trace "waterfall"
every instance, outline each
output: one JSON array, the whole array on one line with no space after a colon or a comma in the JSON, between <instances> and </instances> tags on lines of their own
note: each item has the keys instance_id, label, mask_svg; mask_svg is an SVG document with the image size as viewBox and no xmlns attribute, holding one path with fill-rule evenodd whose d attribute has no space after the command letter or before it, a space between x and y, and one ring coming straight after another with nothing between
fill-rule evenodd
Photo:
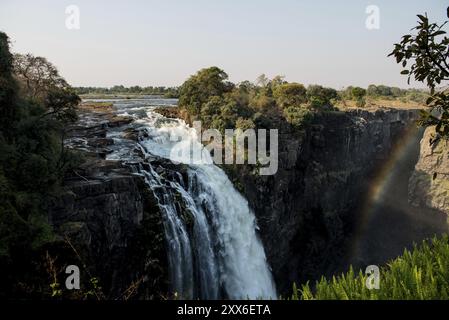
<instances>
[{"instance_id":1,"label":"waterfall","mask_svg":"<svg viewBox=\"0 0 449 320\"><path fill-rule=\"evenodd\" d=\"M145 166L139 165L138 172L143 176L156 198L162 211L167 242L170 273L171 290L183 298L217 299L224 298L234 299L259 298L276 299L276 290L262 244L256 233L257 227L254 214L251 210L246 199L237 191L222 169L214 165L211 158L197 138L197 132L182 121L165 118L147 109L147 116L136 119L135 123L145 130L145 135L140 138L139 145L146 158L158 157L173 160L173 149L175 145L183 154L176 157L176 161L186 163L186 178L179 173L171 174L157 172L151 163ZM173 135L184 137L181 142L172 141ZM194 154L201 156L191 161Z\"/></svg>"},{"instance_id":2,"label":"waterfall","mask_svg":"<svg viewBox=\"0 0 449 320\"><path fill-rule=\"evenodd\" d=\"M210 218L211 227L214 231L219 248L217 257L220 273L220 281L224 286L226 292L231 299L252 298L264 297L276 299L276 293L270 271L267 264L263 247L257 236L255 219L254 215L249 208L248 203L241 194L237 192L224 172L213 164L194 167L189 173L189 194L194 198L197 205L204 207Z\"/></svg>"}]
</instances>

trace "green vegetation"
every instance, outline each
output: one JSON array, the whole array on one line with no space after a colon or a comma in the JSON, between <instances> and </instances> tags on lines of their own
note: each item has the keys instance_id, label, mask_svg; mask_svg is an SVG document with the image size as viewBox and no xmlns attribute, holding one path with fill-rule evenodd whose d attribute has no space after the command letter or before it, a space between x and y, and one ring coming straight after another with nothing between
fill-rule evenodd
<instances>
[{"instance_id":1,"label":"green vegetation","mask_svg":"<svg viewBox=\"0 0 449 320\"><path fill-rule=\"evenodd\" d=\"M398 99L404 102L416 102L424 105L426 100L429 96L427 90L409 89L402 89L395 87L391 87L383 85L370 85L367 89L367 96L370 97L375 98Z\"/></svg>"},{"instance_id":2,"label":"green vegetation","mask_svg":"<svg viewBox=\"0 0 449 320\"><path fill-rule=\"evenodd\" d=\"M333 106L335 102L339 100L338 92L334 89L330 88L326 88L319 85L310 85L307 89L307 98L311 105L313 109L331 110L335 109Z\"/></svg>"},{"instance_id":3,"label":"green vegetation","mask_svg":"<svg viewBox=\"0 0 449 320\"><path fill-rule=\"evenodd\" d=\"M166 98L177 98L179 95L179 89L176 87L166 87L162 86L156 87L151 86L145 87L136 86L126 87L122 85L116 85L110 88L98 87L74 87L74 91L79 95L98 96L104 96L106 97L112 95L124 96L135 95L153 95L162 96Z\"/></svg>"},{"instance_id":4,"label":"green vegetation","mask_svg":"<svg viewBox=\"0 0 449 320\"><path fill-rule=\"evenodd\" d=\"M418 81L424 82L430 90L431 96L425 101L430 110L423 110L421 115L420 124L424 126L435 125L437 133L442 137L449 137L449 92L446 88L438 90L437 87L445 83L449 80L449 57L448 53L449 39L443 29L448 21L441 24L434 23L430 23L427 15L418 15L418 24L414 29L417 34L408 34L403 36L401 42L396 44L394 49L389 55L396 57L396 62L401 64L404 69L401 73L408 76L408 82L413 78Z\"/></svg>"},{"instance_id":5,"label":"green vegetation","mask_svg":"<svg viewBox=\"0 0 449 320\"><path fill-rule=\"evenodd\" d=\"M222 70L216 67L201 69L197 74L192 76L181 86L180 91L179 105L182 110L186 111L188 120L202 120L204 127L211 127L222 131L226 128L281 128L285 126L301 130L310 122L315 112L322 112L334 109L333 100L337 98L336 90L319 86L310 86L306 89L301 83L288 83L278 76L270 80L263 75L258 78L255 84L248 81L242 82L236 85L228 81L228 75Z\"/></svg>"},{"instance_id":6,"label":"green vegetation","mask_svg":"<svg viewBox=\"0 0 449 320\"><path fill-rule=\"evenodd\" d=\"M399 257L380 269L380 280L379 289L369 290L366 285L367 276L360 271L357 275L351 267L349 272L328 280L322 278L312 290L308 283L298 290L294 285L292 299L301 299L305 300L316 299L320 300L343 299L394 299L398 300L409 299L449 299L449 238L446 234L440 239L435 238L430 241L424 241L420 247L415 246L411 252L407 250Z\"/></svg>"},{"instance_id":7,"label":"green vegetation","mask_svg":"<svg viewBox=\"0 0 449 320\"><path fill-rule=\"evenodd\" d=\"M209 68L200 70L195 76L191 76L182 86L180 92L179 103L181 106L185 106L188 112L193 115L200 115L202 111L202 107L211 100L212 105L209 108L212 115L215 111L215 104L225 104L228 102L219 100L224 98L224 94L230 92L233 86L230 82L226 82L228 75L220 69L216 67Z\"/></svg>"},{"instance_id":8,"label":"green vegetation","mask_svg":"<svg viewBox=\"0 0 449 320\"><path fill-rule=\"evenodd\" d=\"M356 102L356 103L358 107L362 107L365 105L365 101L364 97L366 96L366 90L362 88L358 87L353 87L351 90L351 95Z\"/></svg>"},{"instance_id":9,"label":"green vegetation","mask_svg":"<svg viewBox=\"0 0 449 320\"><path fill-rule=\"evenodd\" d=\"M80 100L63 78L59 76L55 67L44 58L27 55L12 55L9 50L9 41L6 34L0 32L0 214L0 268L3 274L0 296L7 296L31 290L33 273L38 263L33 258L55 239L48 223L46 206L50 198L59 192L60 184L65 174L76 162L76 158L63 147L64 126L76 119L75 109Z\"/></svg>"},{"instance_id":10,"label":"green vegetation","mask_svg":"<svg viewBox=\"0 0 449 320\"><path fill-rule=\"evenodd\" d=\"M338 98L334 100L337 106L350 106L352 101L355 107L361 108L373 106L400 107L416 108L424 106L426 100L429 96L427 90L419 89L403 89L396 87L392 87L384 85L378 85L370 84L367 89L350 86L338 93Z\"/></svg>"},{"instance_id":11,"label":"green vegetation","mask_svg":"<svg viewBox=\"0 0 449 320\"><path fill-rule=\"evenodd\" d=\"M284 109L293 106L299 106L307 102L307 91L305 87L301 84L297 83L285 83L283 84L275 85L273 88L273 96L275 99L277 105L282 109Z\"/></svg>"},{"instance_id":12,"label":"green vegetation","mask_svg":"<svg viewBox=\"0 0 449 320\"><path fill-rule=\"evenodd\" d=\"M279 128L290 127L300 132L313 120L315 114L319 112L337 111L339 107L353 106L360 108L367 106L405 107L409 106L416 107L427 99L428 95L424 90L410 89L403 89L381 85L370 85L367 89L351 86L341 91L317 85L310 85L306 88L303 84L286 82L280 75L269 80L265 75L261 75L254 83L247 81L235 84L228 81L228 75L222 70L216 67L209 67L201 70L191 77L180 87L179 106L185 118L190 121L201 120L205 128L214 128L222 131L226 128Z\"/></svg>"}]
</instances>

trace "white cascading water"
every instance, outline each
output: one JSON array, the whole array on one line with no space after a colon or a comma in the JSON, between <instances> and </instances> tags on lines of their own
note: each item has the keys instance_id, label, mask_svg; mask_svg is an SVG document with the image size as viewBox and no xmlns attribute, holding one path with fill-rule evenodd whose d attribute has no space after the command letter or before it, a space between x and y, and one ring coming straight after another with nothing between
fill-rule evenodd
<instances>
[{"instance_id":1,"label":"white cascading water","mask_svg":"<svg viewBox=\"0 0 449 320\"><path fill-rule=\"evenodd\" d=\"M276 299L276 290L262 244L257 235L255 217L246 200L235 188L222 169L213 164L210 155L199 141L195 129L188 127L183 121L164 118L147 107L139 107L147 112L145 116L136 117L135 123L145 128L147 135L139 141L140 147L146 156L156 156L188 164L188 182L186 187L180 174L170 177L160 175L150 166L144 168L141 164L138 171L145 176L147 183L158 200L160 207L165 214L164 223L167 241L171 282L173 291L183 298L217 299L222 298L238 299L255 298ZM193 220L191 226L181 217L182 208L189 213ZM181 142L172 141L174 136L183 138ZM178 153L173 158L173 150L176 146Z\"/></svg>"}]
</instances>

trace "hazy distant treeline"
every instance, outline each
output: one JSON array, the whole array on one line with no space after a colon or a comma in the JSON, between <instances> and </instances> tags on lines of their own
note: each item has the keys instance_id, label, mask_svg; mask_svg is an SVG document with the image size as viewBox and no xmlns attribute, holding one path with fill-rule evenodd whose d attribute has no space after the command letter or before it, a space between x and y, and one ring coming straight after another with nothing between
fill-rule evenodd
<instances>
[{"instance_id":1,"label":"hazy distant treeline","mask_svg":"<svg viewBox=\"0 0 449 320\"><path fill-rule=\"evenodd\" d=\"M151 86L145 87L136 86L126 87L122 85L116 85L110 88L102 87L75 87L74 89L76 93L80 95L93 94L131 94L154 95L161 95L168 98L177 98L179 95L179 91L178 87L169 87L161 86L155 87Z\"/></svg>"},{"instance_id":2,"label":"hazy distant treeline","mask_svg":"<svg viewBox=\"0 0 449 320\"><path fill-rule=\"evenodd\" d=\"M117 95L120 94L124 95L129 94L154 95L159 95L168 98L179 98L180 87L150 86L145 87L137 86L126 87L122 85L116 85L110 88L104 87L74 87L75 92L79 95L102 95L113 94ZM371 97L403 98L413 101L420 102L424 102L428 96L427 90L417 89L404 89L382 85L371 85L366 89L360 88L364 95ZM339 91L339 95L345 98L351 98L353 89L358 87L349 86L346 89Z\"/></svg>"},{"instance_id":3,"label":"hazy distant treeline","mask_svg":"<svg viewBox=\"0 0 449 320\"><path fill-rule=\"evenodd\" d=\"M366 96L372 97L401 98L405 98L409 100L417 102L424 103L428 96L428 89L416 89L412 88L408 89L403 89L396 87L392 87L384 85L376 85L372 84L366 89L355 87L350 86L340 92L341 96L346 97L350 97L355 88L365 93Z\"/></svg>"}]
</instances>

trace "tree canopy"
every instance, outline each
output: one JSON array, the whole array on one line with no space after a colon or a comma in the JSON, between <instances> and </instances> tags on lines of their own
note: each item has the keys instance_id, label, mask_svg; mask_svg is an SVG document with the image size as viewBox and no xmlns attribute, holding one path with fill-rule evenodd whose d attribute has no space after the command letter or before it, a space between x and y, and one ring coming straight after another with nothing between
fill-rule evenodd
<instances>
[{"instance_id":1,"label":"tree canopy","mask_svg":"<svg viewBox=\"0 0 449 320\"><path fill-rule=\"evenodd\" d=\"M197 116L201 113L201 108L212 96L221 96L225 93L230 91L233 87L232 83L225 81L228 79L228 75L222 70L217 67L212 67L208 68L202 69L192 76L181 86L180 91L179 105L187 109L192 115Z\"/></svg>"},{"instance_id":2,"label":"tree canopy","mask_svg":"<svg viewBox=\"0 0 449 320\"><path fill-rule=\"evenodd\" d=\"M403 68L402 74L407 75L409 84L412 78L426 84L430 90L431 96L425 101L430 110L423 110L421 116L420 124L425 126L436 125L436 132L443 137L449 137L449 93L447 89L438 89L438 87L449 82L449 38L446 36L447 32L443 29L447 26L448 20L441 24L431 23L426 15L417 15L418 19L418 25L412 29L415 33L402 36L401 42L394 44L394 49L389 56L394 56L397 63L401 64Z\"/></svg>"},{"instance_id":3,"label":"tree canopy","mask_svg":"<svg viewBox=\"0 0 449 320\"><path fill-rule=\"evenodd\" d=\"M326 88L322 86L318 85L310 85L307 89L307 98L313 108L332 108L333 100L338 99L338 94L336 90L332 88Z\"/></svg>"},{"instance_id":4,"label":"tree canopy","mask_svg":"<svg viewBox=\"0 0 449 320\"><path fill-rule=\"evenodd\" d=\"M285 108L293 106L299 106L302 104L307 102L307 93L306 89L303 84L295 83L286 83L275 86L273 93L273 95L276 100L277 105L281 107L281 108Z\"/></svg>"}]
</instances>

